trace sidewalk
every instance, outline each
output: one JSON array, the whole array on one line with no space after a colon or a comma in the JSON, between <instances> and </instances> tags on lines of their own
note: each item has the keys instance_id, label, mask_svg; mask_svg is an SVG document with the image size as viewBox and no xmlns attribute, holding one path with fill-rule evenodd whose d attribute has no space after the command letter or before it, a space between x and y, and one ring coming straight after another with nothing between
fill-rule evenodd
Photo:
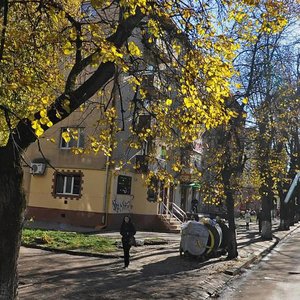
<instances>
[{"instance_id":1,"label":"sidewalk","mask_svg":"<svg viewBox=\"0 0 300 300\"><path fill-rule=\"evenodd\" d=\"M138 240L155 239L162 239L167 240L169 244L133 247L131 251L131 264L129 270L122 270L122 248L114 254L114 258L111 256L106 259L97 259L97 265L89 260L87 261L95 266L92 270L90 282L88 279L89 273L85 271L84 278L76 278L80 282L85 281L86 287L77 282L73 284L80 286L76 292L76 297L65 296L61 299L118 299L122 298L133 299L204 299L216 297L228 282L234 279L234 275L239 274L242 270L268 253L276 246L279 241L299 228L300 224L296 224L288 231L274 231L273 240L269 241L262 241L258 234L258 225L250 223L250 229L246 230L241 220L238 224L237 236L239 257L234 260L226 261L225 256L202 262L196 260L179 257L179 250L180 234L173 234L150 232L138 232L136 236ZM55 282L55 286L59 294L59 280L68 276L67 268L60 270L54 270L59 278ZM57 255L53 254L60 269L66 267L67 263L63 267L57 260L60 259L64 262L72 258L63 254ZM79 270L87 270L86 260L79 256L75 263L80 264ZM28 298L24 297L23 299L39 299L32 296L38 294L38 288L33 286L32 290L28 290ZM120 239L119 232L106 232L98 235ZM74 294L74 285L69 285L68 295ZM105 274L105 282L101 283L101 274ZM46 299L57 299L50 296L45 294ZM278 223L273 225L274 230L278 227ZM25 279L30 276L29 272L25 275ZM93 279L97 273L99 278ZM47 286L47 279L45 279L45 286ZM44 282L39 277L39 282ZM89 294L89 298L84 298Z\"/></svg>"}]
</instances>

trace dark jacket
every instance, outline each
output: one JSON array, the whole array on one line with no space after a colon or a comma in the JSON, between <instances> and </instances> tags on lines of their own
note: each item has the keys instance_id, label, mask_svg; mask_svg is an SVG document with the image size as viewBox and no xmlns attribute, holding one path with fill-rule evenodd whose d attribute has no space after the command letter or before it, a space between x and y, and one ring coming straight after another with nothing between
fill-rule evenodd
<instances>
[{"instance_id":1,"label":"dark jacket","mask_svg":"<svg viewBox=\"0 0 300 300\"><path fill-rule=\"evenodd\" d=\"M197 206L198 204L198 200L194 198L193 198L191 202L192 207L193 206Z\"/></svg>"},{"instance_id":2,"label":"dark jacket","mask_svg":"<svg viewBox=\"0 0 300 300\"><path fill-rule=\"evenodd\" d=\"M135 235L136 231L136 230L132 222L130 220L127 224L124 220L121 226L120 233L122 236L122 241L125 242L129 242L130 238Z\"/></svg>"}]
</instances>

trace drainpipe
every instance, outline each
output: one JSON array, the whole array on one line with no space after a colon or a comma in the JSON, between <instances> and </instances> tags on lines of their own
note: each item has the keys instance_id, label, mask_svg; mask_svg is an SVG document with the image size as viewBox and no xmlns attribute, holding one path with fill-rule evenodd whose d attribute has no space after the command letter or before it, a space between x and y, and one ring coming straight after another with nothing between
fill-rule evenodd
<instances>
[{"instance_id":1,"label":"drainpipe","mask_svg":"<svg viewBox=\"0 0 300 300\"><path fill-rule=\"evenodd\" d=\"M103 228L107 227L108 221L108 209L109 205L108 205L111 185L110 172L110 162L113 152L112 150L111 152L111 156L107 156L106 159L106 166L105 170L106 174L105 183L104 202L104 215L102 218L102 224L104 224L100 227ZM116 102L117 92L116 85L114 85L112 92L113 96L111 104L111 108L116 106ZM113 124L111 124L110 128L110 132L112 138L113 136ZM117 75L116 73L114 79L116 81L118 80ZM112 140L110 146L112 146L113 142ZM112 120L113 123L116 120Z\"/></svg>"},{"instance_id":2,"label":"drainpipe","mask_svg":"<svg viewBox=\"0 0 300 300\"><path fill-rule=\"evenodd\" d=\"M109 192L110 186L109 175L110 167L109 169L110 158L108 155L106 159L105 177L105 183L104 200L104 216L102 216L102 224L101 228L105 228L107 226L108 218L108 210Z\"/></svg>"}]
</instances>

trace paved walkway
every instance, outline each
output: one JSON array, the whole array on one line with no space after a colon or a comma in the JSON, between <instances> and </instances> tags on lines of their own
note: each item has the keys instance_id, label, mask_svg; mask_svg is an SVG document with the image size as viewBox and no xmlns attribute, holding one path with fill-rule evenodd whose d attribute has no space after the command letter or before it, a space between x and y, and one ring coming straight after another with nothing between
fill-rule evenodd
<instances>
[{"instance_id":1,"label":"paved walkway","mask_svg":"<svg viewBox=\"0 0 300 300\"><path fill-rule=\"evenodd\" d=\"M117 252L115 258L100 259L95 257L87 257L53 253L36 249L22 248L20 258L20 298L25 300L44 299L120 299L205 299L216 296L219 292L241 269L246 267L271 249L282 238L297 228L300 224L293 227L287 232L275 232L273 241L263 241L259 238L256 224L252 224L247 232L243 226L238 227L238 239L239 259L226 261L225 257L217 258L204 262L200 262L194 259L180 258L178 250L180 238L180 234L168 234L139 232L136 238L141 239L158 237L168 239L168 244L160 245L137 247L132 248L131 254L132 258L129 269L124 270L121 255L122 251ZM107 236L120 237L117 232L100 234Z\"/></svg>"},{"instance_id":2,"label":"paved walkway","mask_svg":"<svg viewBox=\"0 0 300 300\"><path fill-rule=\"evenodd\" d=\"M246 272L230 285L230 287L220 295L220 299L225 300L237 300L241 299L246 300L260 299L267 300L280 300L284 299L291 300L300 300L300 286L299 282L300 278L300 253L299 249L300 241L300 227L287 238L280 242L278 246L272 251L272 253L263 259L260 264L252 268L251 272Z\"/></svg>"}]
</instances>

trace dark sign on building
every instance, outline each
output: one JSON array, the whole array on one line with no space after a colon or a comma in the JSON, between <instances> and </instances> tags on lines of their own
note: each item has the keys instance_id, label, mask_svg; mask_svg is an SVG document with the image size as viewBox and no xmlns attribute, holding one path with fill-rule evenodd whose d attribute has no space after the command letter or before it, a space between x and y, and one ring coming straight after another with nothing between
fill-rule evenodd
<instances>
[{"instance_id":1,"label":"dark sign on building","mask_svg":"<svg viewBox=\"0 0 300 300\"><path fill-rule=\"evenodd\" d=\"M132 177L123 175L119 175L118 177L117 188L117 194L131 195L131 187Z\"/></svg>"}]
</instances>

